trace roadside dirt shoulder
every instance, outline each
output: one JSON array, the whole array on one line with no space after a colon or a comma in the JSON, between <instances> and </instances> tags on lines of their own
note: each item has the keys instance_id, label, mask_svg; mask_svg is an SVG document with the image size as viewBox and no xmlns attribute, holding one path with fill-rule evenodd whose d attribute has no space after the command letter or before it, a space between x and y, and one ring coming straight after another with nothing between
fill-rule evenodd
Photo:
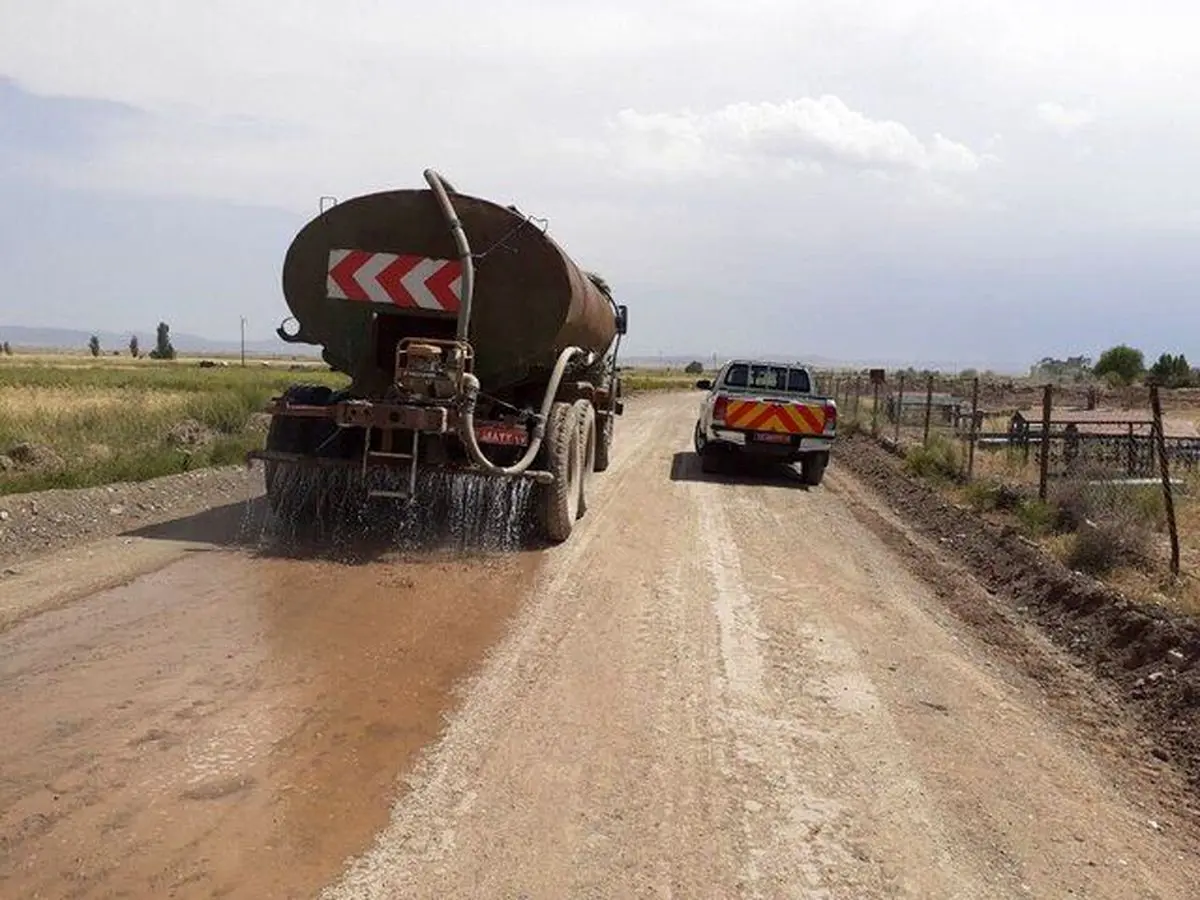
<instances>
[{"instance_id":1,"label":"roadside dirt shoulder","mask_svg":"<svg viewBox=\"0 0 1200 900\"><path fill-rule=\"evenodd\" d=\"M867 437L857 436L843 440L837 462L876 491L892 510L923 535L963 561L973 575L1017 617L1032 624L1079 663L1113 688L1115 696L1140 724L1149 757L1170 763L1187 776L1195 789L1200 785L1200 621L1167 610L1139 605L1097 581L1072 571L1023 539L1015 529L993 524L969 509L951 503L932 487L904 473L900 459Z\"/></svg>"},{"instance_id":2,"label":"roadside dirt shoulder","mask_svg":"<svg viewBox=\"0 0 1200 900\"><path fill-rule=\"evenodd\" d=\"M198 470L136 483L123 483L86 489L56 490L0 497L0 573L9 578L21 571L23 563L46 554L102 539L115 537L133 530L181 519L219 505L247 500L262 492L262 471L239 466Z\"/></svg>"}]
</instances>

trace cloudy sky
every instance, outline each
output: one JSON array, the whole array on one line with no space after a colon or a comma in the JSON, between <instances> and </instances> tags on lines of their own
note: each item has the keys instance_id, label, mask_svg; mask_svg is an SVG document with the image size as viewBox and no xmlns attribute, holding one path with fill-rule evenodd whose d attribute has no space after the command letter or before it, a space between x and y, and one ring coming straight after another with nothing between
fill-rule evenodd
<instances>
[{"instance_id":1,"label":"cloudy sky","mask_svg":"<svg viewBox=\"0 0 1200 900\"><path fill-rule=\"evenodd\" d=\"M317 3L312 0L78 0L0 1L0 323L148 331L162 317L176 330L234 339L243 314L252 337L267 337L286 314L278 274L287 244L327 194L343 198L389 187L422 187L422 169L435 165L460 189L548 218L551 233L581 265L602 272L632 312L628 349L639 354L776 353L1022 367L1040 356L1092 353L1121 340L1200 357L1200 185L1195 162L1200 156L1200 7L1183 2L907 0L665 0Z\"/></svg>"}]
</instances>

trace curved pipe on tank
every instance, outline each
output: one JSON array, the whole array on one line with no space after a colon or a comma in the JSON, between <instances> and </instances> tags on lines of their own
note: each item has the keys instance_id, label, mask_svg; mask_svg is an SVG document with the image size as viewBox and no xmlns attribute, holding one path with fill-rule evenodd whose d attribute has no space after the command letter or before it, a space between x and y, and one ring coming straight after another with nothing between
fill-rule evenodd
<instances>
[{"instance_id":1,"label":"curved pipe on tank","mask_svg":"<svg viewBox=\"0 0 1200 900\"><path fill-rule=\"evenodd\" d=\"M466 399L459 421L459 436L474 462L493 475L520 475L529 468L539 451L545 435L545 426L560 383L566 368L573 357L580 354L587 354L590 360L594 355L578 347L568 347L560 353L545 393L530 445L521 459L510 467L498 466L487 458L480 447L475 434L473 416L480 389L480 383L474 375L469 373L464 376Z\"/></svg>"},{"instance_id":2,"label":"curved pipe on tank","mask_svg":"<svg viewBox=\"0 0 1200 900\"><path fill-rule=\"evenodd\" d=\"M465 232L447 193L446 182L435 169L425 169L424 176L435 196L454 238L462 266L461 305L457 323L457 340L466 341L469 331L472 308L474 275L473 260Z\"/></svg>"}]
</instances>

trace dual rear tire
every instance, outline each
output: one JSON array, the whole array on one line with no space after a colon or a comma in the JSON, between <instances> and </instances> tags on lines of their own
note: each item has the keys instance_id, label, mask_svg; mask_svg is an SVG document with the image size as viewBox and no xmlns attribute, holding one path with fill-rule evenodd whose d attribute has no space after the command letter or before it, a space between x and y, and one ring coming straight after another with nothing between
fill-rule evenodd
<instances>
[{"instance_id":1,"label":"dual rear tire","mask_svg":"<svg viewBox=\"0 0 1200 900\"><path fill-rule=\"evenodd\" d=\"M602 462L607 466L607 448L612 436L606 439L593 406L587 399L573 403L560 402L553 404L547 423L543 446L545 467L554 477L553 483L539 487L538 516L543 536L552 543L560 543L568 539L576 523L587 511L587 478ZM601 447L605 448L601 459Z\"/></svg>"}]
</instances>

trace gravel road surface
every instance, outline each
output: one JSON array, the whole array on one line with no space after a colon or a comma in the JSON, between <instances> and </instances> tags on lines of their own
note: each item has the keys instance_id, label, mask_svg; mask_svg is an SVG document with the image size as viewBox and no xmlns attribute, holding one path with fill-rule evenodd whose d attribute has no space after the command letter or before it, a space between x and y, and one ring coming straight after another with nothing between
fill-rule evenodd
<instances>
[{"instance_id":1,"label":"gravel road surface","mask_svg":"<svg viewBox=\"0 0 1200 900\"><path fill-rule=\"evenodd\" d=\"M786 477L713 479L702 475L689 446L697 395L636 397L618 428L613 467L591 480L589 511L568 543L555 548L471 557L391 552L349 562L272 556L245 538L261 510L239 491L222 507L24 561L0 585L0 898L202 897L447 898L453 897L1192 898L1200 878L1196 834L1168 770L1150 771L1124 757L1121 724L1082 678L1031 634L1016 655L977 636L880 530L890 511L835 464L815 490ZM964 579L960 599L986 593Z\"/></svg>"}]
</instances>

